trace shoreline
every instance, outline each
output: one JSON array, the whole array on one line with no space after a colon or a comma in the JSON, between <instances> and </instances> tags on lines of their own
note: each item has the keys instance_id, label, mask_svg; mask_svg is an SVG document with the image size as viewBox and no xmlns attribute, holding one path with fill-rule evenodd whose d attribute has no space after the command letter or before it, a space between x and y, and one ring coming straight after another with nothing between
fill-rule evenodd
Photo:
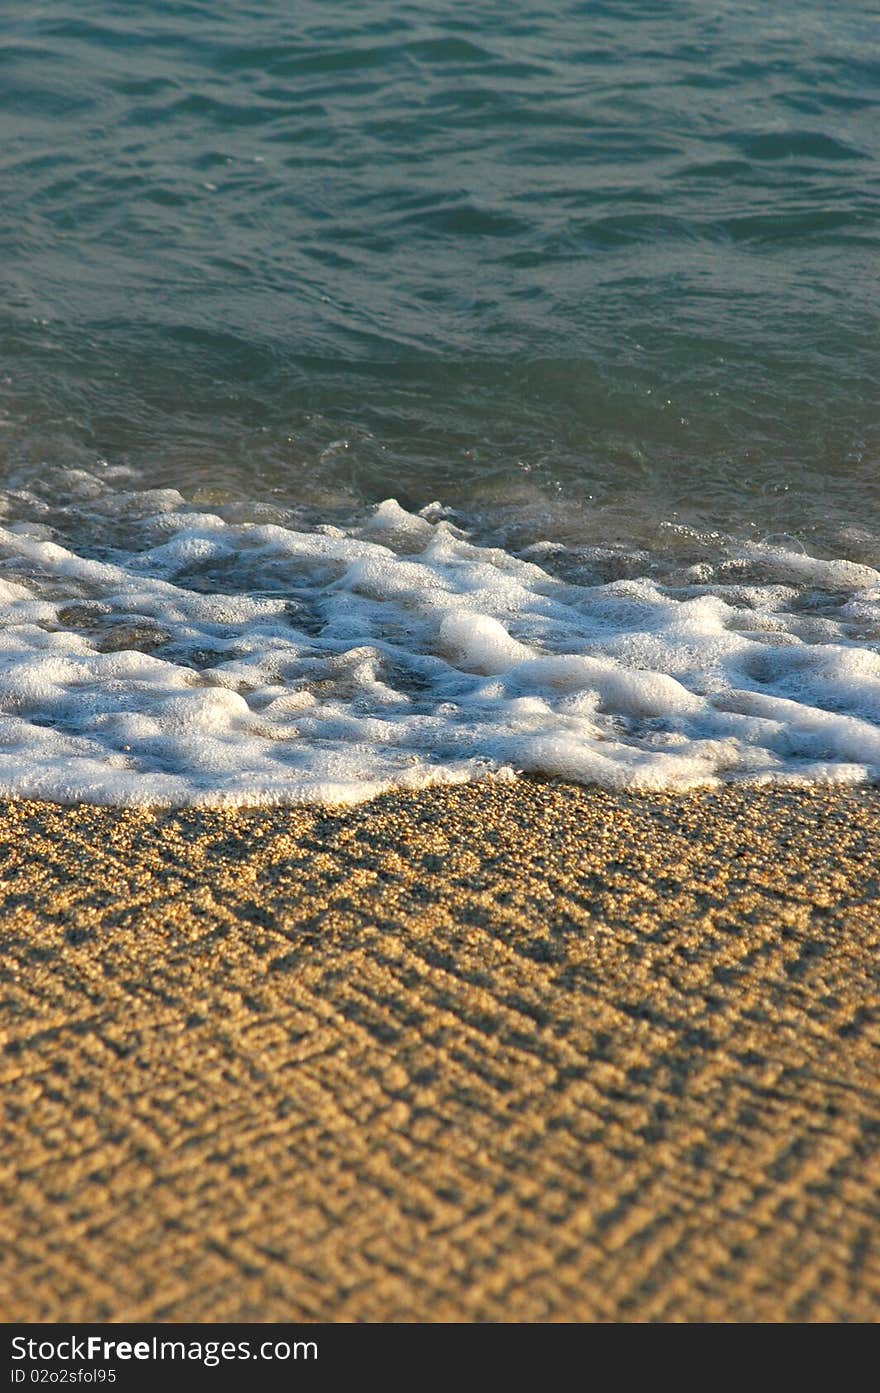
<instances>
[{"instance_id":1,"label":"shoreline","mask_svg":"<svg viewBox=\"0 0 880 1393\"><path fill-rule=\"evenodd\" d=\"M526 778L382 796L352 808L159 811L0 803L4 1020L2 1232L7 1258L0 1302L6 1320L493 1320L875 1320L880 1314L880 1082L876 1074L880 915L880 788L727 788L684 794L626 794Z\"/></svg>"}]
</instances>

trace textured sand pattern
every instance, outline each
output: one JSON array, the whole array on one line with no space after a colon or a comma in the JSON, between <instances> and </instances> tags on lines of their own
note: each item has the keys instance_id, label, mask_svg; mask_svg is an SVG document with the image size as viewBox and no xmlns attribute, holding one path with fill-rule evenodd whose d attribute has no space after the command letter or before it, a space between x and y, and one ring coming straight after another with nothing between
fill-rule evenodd
<instances>
[{"instance_id":1,"label":"textured sand pattern","mask_svg":"<svg viewBox=\"0 0 880 1393\"><path fill-rule=\"evenodd\" d=\"M380 799L354 811L160 815L13 804L0 809L2 849L2 1277L0 1308L5 1319L318 1319L323 1320L876 1319L880 1311L878 1000L880 792L722 792L677 799L624 797L524 781Z\"/></svg>"}]
</instances>

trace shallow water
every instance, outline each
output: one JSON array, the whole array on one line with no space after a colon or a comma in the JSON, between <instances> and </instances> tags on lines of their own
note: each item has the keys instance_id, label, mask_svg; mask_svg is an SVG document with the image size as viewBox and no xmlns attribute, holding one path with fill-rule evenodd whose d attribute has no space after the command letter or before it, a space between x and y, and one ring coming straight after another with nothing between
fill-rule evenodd
<instances>
[{"instance_id":1,"label":"shallow water","mask_svg":"<svg viewBox=\"0 0 880 1393\"><path fill-rule=\"evenodd\" d=\"M880 487L877 408L880 137L876 6L859 3L571 3L555 6L235 3L52 3L0 18L0 506L0 576L7 586L0 679L0 791L111 801L352 799L388 786L522 768L626 786L684 787L716 778L875 779L880 771Z\"/></svg>"}]
</instances>

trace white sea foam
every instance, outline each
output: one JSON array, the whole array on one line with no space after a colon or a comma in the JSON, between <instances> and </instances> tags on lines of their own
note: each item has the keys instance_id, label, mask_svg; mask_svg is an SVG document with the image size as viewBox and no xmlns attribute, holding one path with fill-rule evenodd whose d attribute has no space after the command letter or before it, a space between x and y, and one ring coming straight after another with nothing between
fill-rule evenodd
<instances>
[{"instance_id":1,"label":"white sea foam","mask_svg":"<svg viewBox=\"0 0 880 1393\"><path fill-rule=\"evenodd\" d=\"M193 510L172 490L103 496L101 527L119 530L114 544L61 543L44 508L0 531L0 795L131 805L351 803L388 789L535 772L618 788L682 790L726 779L867 782L880 776L880 572L842 560L820 560L780 547L743 547L721 564L701 565L673 586L650 577L587 583L559 545L530 547L527 556L473 543L432 508L416 517L389 500L357 527L301 530L275 524L241 523Z\"/></svg>"}]
</instances>

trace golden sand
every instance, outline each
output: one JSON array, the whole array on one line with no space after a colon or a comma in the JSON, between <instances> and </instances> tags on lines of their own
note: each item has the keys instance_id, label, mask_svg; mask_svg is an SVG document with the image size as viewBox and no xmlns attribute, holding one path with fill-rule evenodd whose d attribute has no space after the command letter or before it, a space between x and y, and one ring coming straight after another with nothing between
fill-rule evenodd
<instances>
[{"instance_id":1,"label":"golden sand","mask_svg":"<svg viewBox=\"0 0 880 1393\"><path fill-rule=\"evenodd\" d=\"M722 792L679 798L621 796L524 780L380 799L352 811L150 814L17 803L0 806L2 853L2 1316L8 1320L865 1320L880 1316L880 1091L877 1013L880 964L880 791Z\"/></svg>"}]
</instances>

